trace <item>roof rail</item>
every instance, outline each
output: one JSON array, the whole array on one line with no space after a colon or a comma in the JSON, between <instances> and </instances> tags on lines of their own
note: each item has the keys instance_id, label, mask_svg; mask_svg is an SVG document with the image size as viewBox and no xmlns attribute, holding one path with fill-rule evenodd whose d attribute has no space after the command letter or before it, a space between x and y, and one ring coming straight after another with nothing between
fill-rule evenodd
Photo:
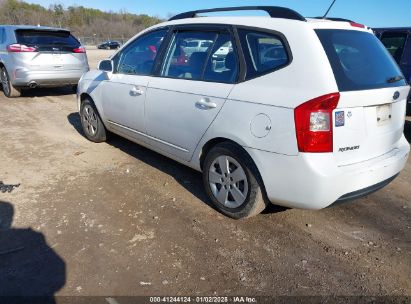
<instances>
[{"instance_id":1,"label":"roof rail","mask_svg":"<svg viewBox=\"0 0 411 304\"><path fill-rule=\"evenodd\" d=\"M190 11L182 13L170 18L169 21L176 20L180 19L193 18L198 15L196 14L217 12L234 11L258 10L267 12L271 18L280 18L296 20L303 21L307 21L304 17L297 12L288 8L272 6L242 6L240 7L229 7L209 9Z\"/></svg>"},{"instance_id":2,"label":"roof rail","mask_svg":"<svg viewBox=\"0 0 411 304\"><path fill-rule=\"evenodd\" d=\"M312 17L315 19L321 19L333 21L351 22L355 22L354 21L347 19L343 18L329 17Z\"/></svg>"}]
</instances>

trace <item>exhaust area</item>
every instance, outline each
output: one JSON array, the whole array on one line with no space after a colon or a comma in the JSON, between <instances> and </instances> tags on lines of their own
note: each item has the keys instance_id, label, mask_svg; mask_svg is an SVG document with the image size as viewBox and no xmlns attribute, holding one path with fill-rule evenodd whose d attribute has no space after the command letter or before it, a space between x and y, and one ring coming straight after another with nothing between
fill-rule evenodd
<instances>
[{"instance_id":1,"label":"exhaust area","mask_svg":"<svg viewBox=\"0 0 411 304\"><path fill-rule=\"evenodd\" d=\"M38 86L36 82L33 81L29 83L28 86L29 88L33 89L37 87Z\"/></svg>"}]
</instances>

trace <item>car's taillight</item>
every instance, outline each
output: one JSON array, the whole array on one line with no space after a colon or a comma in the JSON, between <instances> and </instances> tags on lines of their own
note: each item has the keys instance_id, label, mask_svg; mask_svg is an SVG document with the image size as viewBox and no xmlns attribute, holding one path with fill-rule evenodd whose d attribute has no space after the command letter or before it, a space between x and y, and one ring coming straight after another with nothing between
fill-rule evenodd
<instances>
[{"instance_id":1,"label":"car's taillight","mask_svg":"<svg viewBox=\"0 0 411 304\"><path fill-rule=\"evenodd\" d=\"M35 47L30 47L25 45L19 44L12 44L7 46L7 51L10 52L37 52L37 48Z\"/></svg>"},{"instance_id":2,"label":"car's taillight","mask_svg":"<svg viewBox=\"0 0 411 304\"><path fill-rule=\"evenodd\" d=\"M333 152L333 127L332 112L337 106L340 96L338 92L321 96L306 102L295 108L294 112L295 124L298 147L300 152Z\"/></svg>"},{"instance_id":3,"label":"car's taillight","mask_svg":"<svg viewBox=\"0 0 411 304\"><path fill-rule=\"evenodd\" d=\"M72 50L74 51L72 52L77 53L86 53L86 49L83 47L81 46Z\"/></svg>"}]
</instances>

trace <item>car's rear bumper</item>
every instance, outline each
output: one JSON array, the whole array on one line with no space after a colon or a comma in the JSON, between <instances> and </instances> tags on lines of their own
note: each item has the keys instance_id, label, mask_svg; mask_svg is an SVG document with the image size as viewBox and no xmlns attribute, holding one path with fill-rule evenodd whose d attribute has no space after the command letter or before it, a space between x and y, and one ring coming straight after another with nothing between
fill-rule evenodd
<instances>
[{"instance_id":1,"label":"car's rear bumper","mask_svg":"<svg viewBox=\"0 0 411 304\"><path fill-rule=\"evenodd\" d=\"M19 87L26 87L35 84L35 86L44 87L49 87L67 85L76 85L83 74L89 70L87 68L80 70L66 70L44 71L32 71L25 69L16 69L14 73L14 78L12 81L13 85Z\"/></svg>"},{"instance_id":2,"label":"car's rear bumper","mask_svg":"<svg viewBox=\"0 0 411 304\"><path fill-rule=\"evenodd\" d=\"M372 188L378 188L395 176L404 168L411 148L403 135L397 146L389 152L379 157L355 164L343 166L337 166L331 153L301 153L295 156L288 156L247 148L246 149L254 160L261 174L269 200L277 204L293 208L314 209L324 208L341 199L363 195L367 192L371 193Z\"/></svg>"},{"instance_id":3,"label":"car's rear bumper","mask_svg":"<svg viewBox=\"0 0 411 304\"><path fill-rule=\"evenodd\" d=\"M395 175L383 181L365 188L348 193L342 196L330 206L335 205L336 205L352 201L368 195L373 193L381 189L386 186L394 180L398 175L398 174Z\"/></svg>"}]
</instances>

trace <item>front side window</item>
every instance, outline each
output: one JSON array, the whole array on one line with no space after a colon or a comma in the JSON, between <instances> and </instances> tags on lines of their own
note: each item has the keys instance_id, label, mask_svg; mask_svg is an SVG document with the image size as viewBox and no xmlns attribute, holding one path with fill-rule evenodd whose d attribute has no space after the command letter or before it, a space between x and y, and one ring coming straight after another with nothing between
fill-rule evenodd
<instances>
[{"instance_id":1,"label":"front side window","mask_svg":"<svg viewBox=\"0 0 411 304\"><path fill-rule=\"evenodd\" d=\"M405 32L384 32L381 36L381 38L380 38L382 42L386 48L394 58L398 64L400 63L401 59L404 49L405 43L407 39L407 33Z\"/></svg>"},{"instance_id":2,"label":"front side window","mask_svg":"<svg viewBox=\"0 0 411 304\"><path fill-rule=\"evenodd\" d=\"M285 44L279 36L274 34L245 29L240 29L239 33L242 47L244 52L247 65L247 70L246 79L253 78L278 69L288 64L290 60L290 58L285 47Z\"/></svg>"},{"instance_id":3,"label":"front side window","mask_svg":"<svg viewBox=\"0 0 411 304\"><path fill-rule=\"evenodd\" d=\"M213 45L217 37L217 33L211 32L187 31L183 31L175 33L168 50L161 73L161 76L168 77L185 79L198 80L202 78L203 71Z\"/></svg>"},{"instance_id":4,"label":"front side window","mask_svg":"<svg viewBox=\"0 0 411 304\"><path fill-rule=\"evenodd\" d=\"M167 29L164 29L155 31L138 38L130 44L114 58L115 65L117 66L116 72L120 74L141 75L150 75L153 69L154 63L165 36L167 33Z\"/></svg>"}]
</instances>

